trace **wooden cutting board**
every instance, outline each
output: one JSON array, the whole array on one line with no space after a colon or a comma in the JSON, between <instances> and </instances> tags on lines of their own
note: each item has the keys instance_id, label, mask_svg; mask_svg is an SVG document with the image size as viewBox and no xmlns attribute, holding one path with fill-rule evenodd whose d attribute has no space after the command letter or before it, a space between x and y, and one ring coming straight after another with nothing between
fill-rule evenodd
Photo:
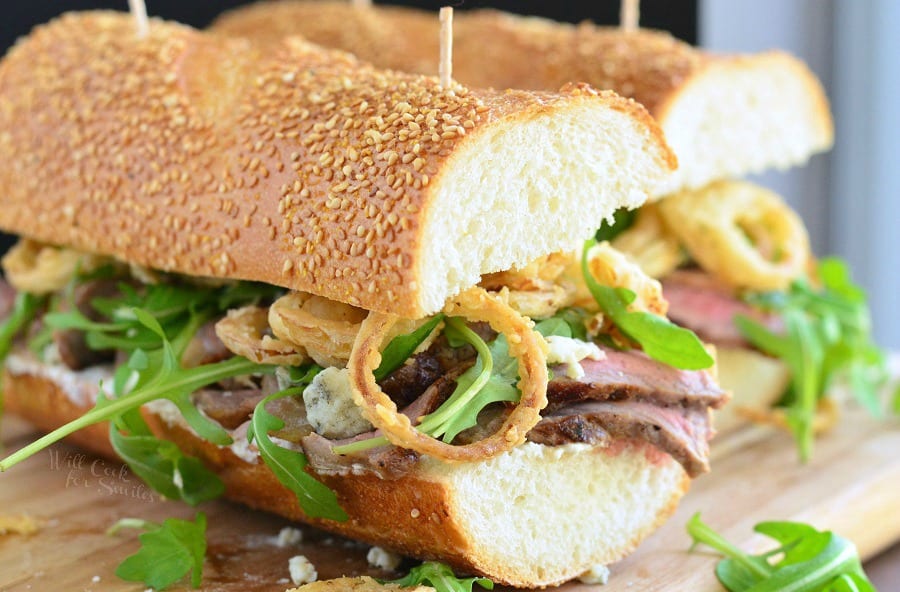
<instances>
[{"instance_id":1,"label":"wooden cutting board","mask_svg":"<svg viewBox=\"0 0 900 592\"><path fill-rule=\"evenodd\" d=\"M814 460L806 466L799 466L789 436L766 428L750 428L715 441L713 472L698 479L674 516L632 555L613 567L609 584L602 588L571 583L559 589L566 592L597 590L604 592L672 590L721 591L712 571L716 557L702 552L689 553L684 524L694 512L701 511L705 521L747 550L760 548L765 542L752 534L752 525L763 520L799 520L834 530L855 541L865 559L900 539L900 422L879 422L852 414L834 432L817 441ZM137 549L136 533L105 536L105 529L124 516L153 520L193 516L193 510L179 503L162 501L117 463L88 456L61 444L0 476L0 515L26 513L43 523L36 535L0 535L0 591L38 590L143 591L146 587L122 582L113 575L117 563ZM366 573L380 577L397 577L367 567L366 547L305 528L302 544L280 549L274 540L286 521L221 501L202 506L209 519L209 550L202 589L223 592L275 592L289 588L288 558L302 553L317 567L320 579ZM2 422L2 439L8 449L18 447L35 437L29 426L9 417Z\"/></svg>"}]
</instances>

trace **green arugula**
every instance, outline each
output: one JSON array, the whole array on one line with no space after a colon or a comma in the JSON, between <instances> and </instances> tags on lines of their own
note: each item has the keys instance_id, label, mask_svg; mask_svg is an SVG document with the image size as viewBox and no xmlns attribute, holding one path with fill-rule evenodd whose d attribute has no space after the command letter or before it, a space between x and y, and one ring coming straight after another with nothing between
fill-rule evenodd
<instances>
[{"instance_id":1,"label":"green arugula","mask_svg":"<svg viewBox=\"0 0 900 592\"><path fill-rule=\"evenodd\" d=\"M450 567L439 562L429 561L411 569L408 575L402 578L388 582L381 582L394 584L403 587L411 587L421 585L430 585L438 592L472 592L473 585L477 583L481 588L492 590L494 586L493 582L486 578L457 578Z\"/></svg>"},{"instance_id":2,"label":"green arugula","mask_svg":"<svg viewBox=\"0 0 900 592\"><path fill-rule=\"evenodd\" d=\"M627 307L637 299L635 293L628 289L605 286L596 281L589 269L588 251L597 244L595 240L587 240L584 246L581 263L583 276L588 288L601 310L618 328L624 335L638 344L649 357L676 368L691 370L709 369L715 361L706 350L698 337L691 331L675 325L664 317L642 311L629 311Z\"/></svg>"},{"instance_id":3,"label":"green arugula","mask_svg":"<svg viewBox=\"0 0 900 592\"><path fill-rule=\"evenodd\" d=\"M589 341L585 321L590 315L583 309L575 307L561 309L553 316L536 323L534 330L542 334L545 338L551 336L560 336L577 339L584 341Z\"/></svg>"},{"instance_id":4,"label":"green arugula","mask_svg":"<svg viewBox=\"0 0 900 592\"><path fill-rule=\"evenodd\" d=\"M444 314L438 314L430 319L413 332L393 338L382 352L382 360L378 367L373 373L376 380L382 380L395 370L400 367L427 338L444 318Z\"/></svg>"},{"instance_id":5,"label":"green arugula","mask_svg":"<svg viewBox=\"0 0 900 592\"><path fill-rule=\"evenodd\" d=\"M448 444L461 432L476 425L478 416L485 407L496 402L517 402L521 396L516 386L518 378L518 361L509 355L507 339L501 334L489 346L459 318L452 317L446 320L448 328L473 346L478 353L477 362L457 378L457 384L451 396L433 412L422 419L417 429L436 438L441 438Z\"/></svg>"},{"instance_id":6,"label":"green arugula","mask_svg":"<svg viewBox=\"0 0 900 592\"><path fill-rule=\"evenodd\" d=\"M856 548L852 542L829 531L819 531L806 524L794 522L764 522L756 525L754 530L780 543L776 549L757 555L747 554L728 542L702 521L698 512L687 523L687 530L693 541L693 545L704 544L726 556L716 565L716 575L724 587L731 592L876 592L874 587L864 573Z\"/></svg>"},{"instance_id":7,"label":"green arugula","mask_svg":"<svg viewBox=\"0 0 900 592\"><path fill-rule=\"evenodd\" d=\"M203 564L207 547L205 536L207 521L206 516L201 512L196 515L194 522L186 520L170 519L165 520L162 525L147 521L128 518L121 520L108 530L108 534L113 534L122 528L136 528L146 531L138 536L141 546L140 551L126 558L116 569L116 575L127 581L140 582L157 590L162 590L178 582L190 572L192 588L198 588L201 584Z\"/></svg>"},{"instance_id":8,"label":"green arugula","mask_svg":"<svg viewBox=\"0 0 900 592\"><path fill-rule=\"evenodd\" d=\"M804 279L795 280L789 290L781 293L748 294L745 299L759 309L778 313L784 321L784 332L773 331L756 321L744 316L735 319L736 325L749 342L764 352L783 360L790 370L791 382L779 405L786 408L787 421L796 438L801 459L805 462L811 456L814 436L813 425L817 405L837 379L846 377L858 401L876 417L883 413L879 389L886 379L886 364L884 355L871 338L871 324L865 293L851 281L846 264L837 259L829 258L820 262L817 272L822 286L817 289Z\"/></svg>"},{"instance_id":9,"label":"green arugula","mask_svg":"<svg viewBox=\"0 0 900 592\"><path fill-rule=\"evenodd\" d=\"M606 221L604 221L596 232L595 237L596 242L611 241L619 235L627 230L633 225L637 218L638 214L638 210L628 210L624 208L620 208L613 214L613 221L611 224Z\"/></svg>"},{"instance_id":10,"label":"green arugula","mask_svg":"<svg viewBox=\"0 0 900 592\"><path fill-rule=\"evenodd\" d=\"M174 344L165 337L160 325L145 310L133 309L134 318L163 341L161 349L147 353L137 349L132 355L128 367L137 378L133 389L112 399L100 397L94 408L78 418L45 435L0 461L0 471L4 471L69 435L87 426L106 421L121 422L123 415L157 399L167 399L176 404L190 426L203 436L218 444L230 444L230 439L222 428L198 412L190 400L190 393L225 379L248 375L274 373L275 367L257 364L246 359L237 357L211 364L185 369L180 367ZM196 320L186 327L176 338L175 343L183 344L187 342L187 335L193 335L191 327L196 324ZM118 377L124 373L117 372Z\"/></svg>"},{"instance_id":11,"label":"green arugula","mask_svg":"<svg viewBox=\"0 0 900 592\"><path fill-rule=\"evenodd\" d=\"M462 318L450 317L445 319L446 325L444 333L449 343L458 345L471 344L478 354L475 364L458 377L454 392L434 411L423 418L416 428L420 431L449 443L462 431L477 425L477 417L484 408L493 403L506 401L514 402L519 400L520 394L516 386L518 378L518 364L516 359L509 355L507 339L501 334L489 345L467 326ZM385 436L380 436L332 448L335 454L350 454L389 444L389 440Z\"/></svg>"},{"instance_id":12,"label":"green arugula","mask_svg":"<svg viewBox=\"0 0 900 592\"><path fill-rule=\"evenodd\" d=\"M266 404L279 398L301 394L305 386L295 386L265 397L255 408L247 434L248 441L255 441L263 460L283 485L294 492L301 507L308 516L315 518L323 518L336 521L345 521L349 518L339 504L335 493L304 470L309 462L302 452L286 449L276 444L270 437L270 433L278 431L285 426L284 421L266 410ZM314 375L307 372L310 381Z\"/></svg>"},{"instance_id":13,"label":"green arugula","mask_svg":"<svg viewBox=\"0 0 900 592\"><path fill-rule=\"evenodd\" d=\"M17 292L13 307L9 315L0 326L0 365L6 359L12 347L13 342L16 336L25 329L34 318L38 310L45 300L41 297L23 292Z\"/></svg>"}]
</instances>

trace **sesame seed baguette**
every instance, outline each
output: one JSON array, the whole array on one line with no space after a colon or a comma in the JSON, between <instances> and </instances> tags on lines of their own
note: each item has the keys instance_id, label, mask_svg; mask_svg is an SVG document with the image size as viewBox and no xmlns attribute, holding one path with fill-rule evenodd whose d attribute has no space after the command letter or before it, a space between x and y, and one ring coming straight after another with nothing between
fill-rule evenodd
<instances>
[{"instance_id":1,"label":"sesame seed baguette","mask_svg":"<svg viewBox=\"0 0 900 592\"><path fill-rule=\"evenodd\" d=\"M805 162L812 154L829 148L833 141L833 125L827 100L819 81L802 62L783 52L773 51L750 55L715 55L695 48L664 33L647 30L629 31L583 23L577 26L489 10L458 12L454 26L453 76L460 82L478 87L553 90L570 81L584 82L638 100L658 120L679 160L679 169L653 192L656 198L684 188L699 188L716 179L740 176L772 167L785 168ZM301 1L291 0L262 3L230 11L213 23L212 30L243 36L263 45L288 34L302 34L312 42L343 49L377 65L416 72L435 72L438 58L438 18L424 11L382 6L361 10L342 0Z\"/></svg>"},{"instance_id":2,"label":"sesame seed baguette","mask_svg":"<svg viewBox=\"0 0 900 592\"><path fill-rule=\"evenodd\" d=\"M296 38L265 48L153 19L147 37L138 39L127 13L93 12L67 14L23 38L0 63L0 228L27 237L154 268L192 275L264 281L374 310L415 318L440 310L447 298L477 283L482 274L506 269L572 246L593 233L596 223L621 207L637 207L676 163L651 117L637 103L583 86L570 86L560 92L476 91L457 85L444 90L433 77L379 70L345 53L323 49Z\"/></svg>"},{"instance_id":3,"label":"sesame seed baguette","mask_svg":"<svg viewBox=\"0 0 900 592\"><path fill-rule=\"evenodd\" d=\"M413 471L396 480L385 480L372 475L316 476L337 493L339 502L350 518L345 523L308 518L299 507L295 495L284 487L262 461L252 464L236 456L230 448L218 447L200 439L179 422L150 413L145 406L144 415L156 435L174 441L186 453L200 458L224 480L228 499L423 560L440 560L463 572L486 576L498 583L530 588L554 585L576 578L594 567L619 561L670 516L691 482L679 463L646 442L626 439L614 441L608 448L587 446L553 447L529 443L496 457L479 462L447 463L424 458ZM7 373L3 377L7 402L27 419L37 421L53 408L60 417L78 416L91 407L77 404L49 374ZM103 453L108 446L106 430L82 432L79 444ZM43 410L22 401L31 396L42 402ZM55 427L42 419L42 428Z\"/></svg>"}]
</instances>

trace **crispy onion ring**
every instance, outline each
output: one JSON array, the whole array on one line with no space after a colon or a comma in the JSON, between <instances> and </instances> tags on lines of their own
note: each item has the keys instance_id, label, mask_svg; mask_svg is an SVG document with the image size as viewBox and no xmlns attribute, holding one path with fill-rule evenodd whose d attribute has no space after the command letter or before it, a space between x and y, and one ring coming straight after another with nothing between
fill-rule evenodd
<instances>
[{"instance_id":1,"label":"crispy onion ring","mask_svg":"<svg viewBox=\"0 0 900 592\"><path fill-rule=\"evenodd\" d=\"M614 248L624 253L651 277L657 278L664 277L685 262L685 254L681 248L678 238L666 227L656 204L649 204L641 207L633 225L611 241Z\"/></svg>"},{"instance_id":2,"label":"crispy onion ring","mask_svg":"<svg viewBox=\"0 0 900 592\"><path fill-rule=\"evenodd\" d=\"M705 269L736 288L766 291L787 289L793 279L804 276L811 255L808 235L802 221L775 193L749 183L723 180L698 191L686 192L669 197L659 203L660 210L668 226L676 234L695 260Z\"/></svg>"},{"instance_id":3,"label":"crispy onion ring","mask_svg":"<svg viewBox=\"0 0 900 592\"><path fill-rule=\"evenodd\" d=\"M661 285L659 281L650 277L635 263L622 253L613 248L608 242L602 242L592 247L587 253L589 270L598 283L605 286L626 288L634 292L636 296L635 300L627 307L633 311L645 311L664 317L668 310L668 301L664 298Z\"/></svg>"},{"instance_id":4,"label":"crispy onion ring","mask_svg":"<svg viewBox=\"0 0 900 592\"><path fill-rule=\"evenodd\" d=\"M262 307L249 306L228 311L227 316L216 323L215 333L229 351L257 363L294 366L303 364L308 358L303 350L292 344L276 339L264 334L268 327L268 310Z\"/></svg>"},{"instance_id":5,"label":"crispy onion ring","mask_svg":"<svg viewBox=\"0 0 900 592\"><path fill-rule=\"evenodd\" d=\"M19 291L35 294L45 294L58 291L65 287L78 271L89 272L103 264L103 258L78 252L74 250L47 245L26 239L22 239L2 258L2 265L9 283Z\"/></svg>"},{"instance_id":6,"label":"crispy onion ring","mask_svg":"<svg viewBox=\"0 0 900 592\"><path fill-rule=\"evenodd\" d=\"M270 308L268 321L274 333L279 339L303 348L316 363L325 366L343 367L350 357L353 344L366 313L365 311L349 305L306 293L300 292L292 292L276 300Z\"/></svg>"},{"instance_id":7,"label":"crispy onion ring","mask_svg":"<svg viewBox=\"0 0 900 592\"><path fill-rule=\"evenodd\" d=\"M417 430L408 418L398 412L395 403L378 387L372 372L381 362L380 350L393 325L400 320L398 316L372 312L363 322L352 351L348 366L354 399L366 418L388 438L393 444L444 460L471 461L495 456L524 442L526 434L540 419L540 411L547 403L546 392L548 377L543 339L531 329L532 323L481 288L472 288L450 301L444 309L446 314L489 323L494 330L507 336L510 354L518 360L520 400L499 429L489 437L474 443L458 446L447 444Z\"/></svg>"}]
</instances>

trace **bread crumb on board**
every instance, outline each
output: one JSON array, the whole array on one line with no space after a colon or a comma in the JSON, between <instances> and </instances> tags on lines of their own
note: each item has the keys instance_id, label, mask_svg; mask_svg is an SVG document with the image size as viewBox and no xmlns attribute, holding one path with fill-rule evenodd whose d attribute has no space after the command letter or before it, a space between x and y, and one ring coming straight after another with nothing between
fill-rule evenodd
<instances>
[{"instance_id":1,"label":"bread crumb on board","mask_svg":"<svg viewBox=\"0 0 900 592\"><path fill-rule=\"evenodd\" d=\"M415 592L436 592L434 588L428 586L402 587L392 584L382 584L369 576L351 578L347 577L320 581L289 590L285 592L385 592L392 591Z\"/></svg>"},{"instance_id":2,"label":"bread crumb on board","mask_svg":"<svg viewBox=\"0 0 900 592\"><path fill-rule=\"evenodd\" d=\"M40 521L26 514L10 515L6 515L0 514L0 535L13 534L32 535L39 531L41 527Z\"/></svg>"}]
</instances>

